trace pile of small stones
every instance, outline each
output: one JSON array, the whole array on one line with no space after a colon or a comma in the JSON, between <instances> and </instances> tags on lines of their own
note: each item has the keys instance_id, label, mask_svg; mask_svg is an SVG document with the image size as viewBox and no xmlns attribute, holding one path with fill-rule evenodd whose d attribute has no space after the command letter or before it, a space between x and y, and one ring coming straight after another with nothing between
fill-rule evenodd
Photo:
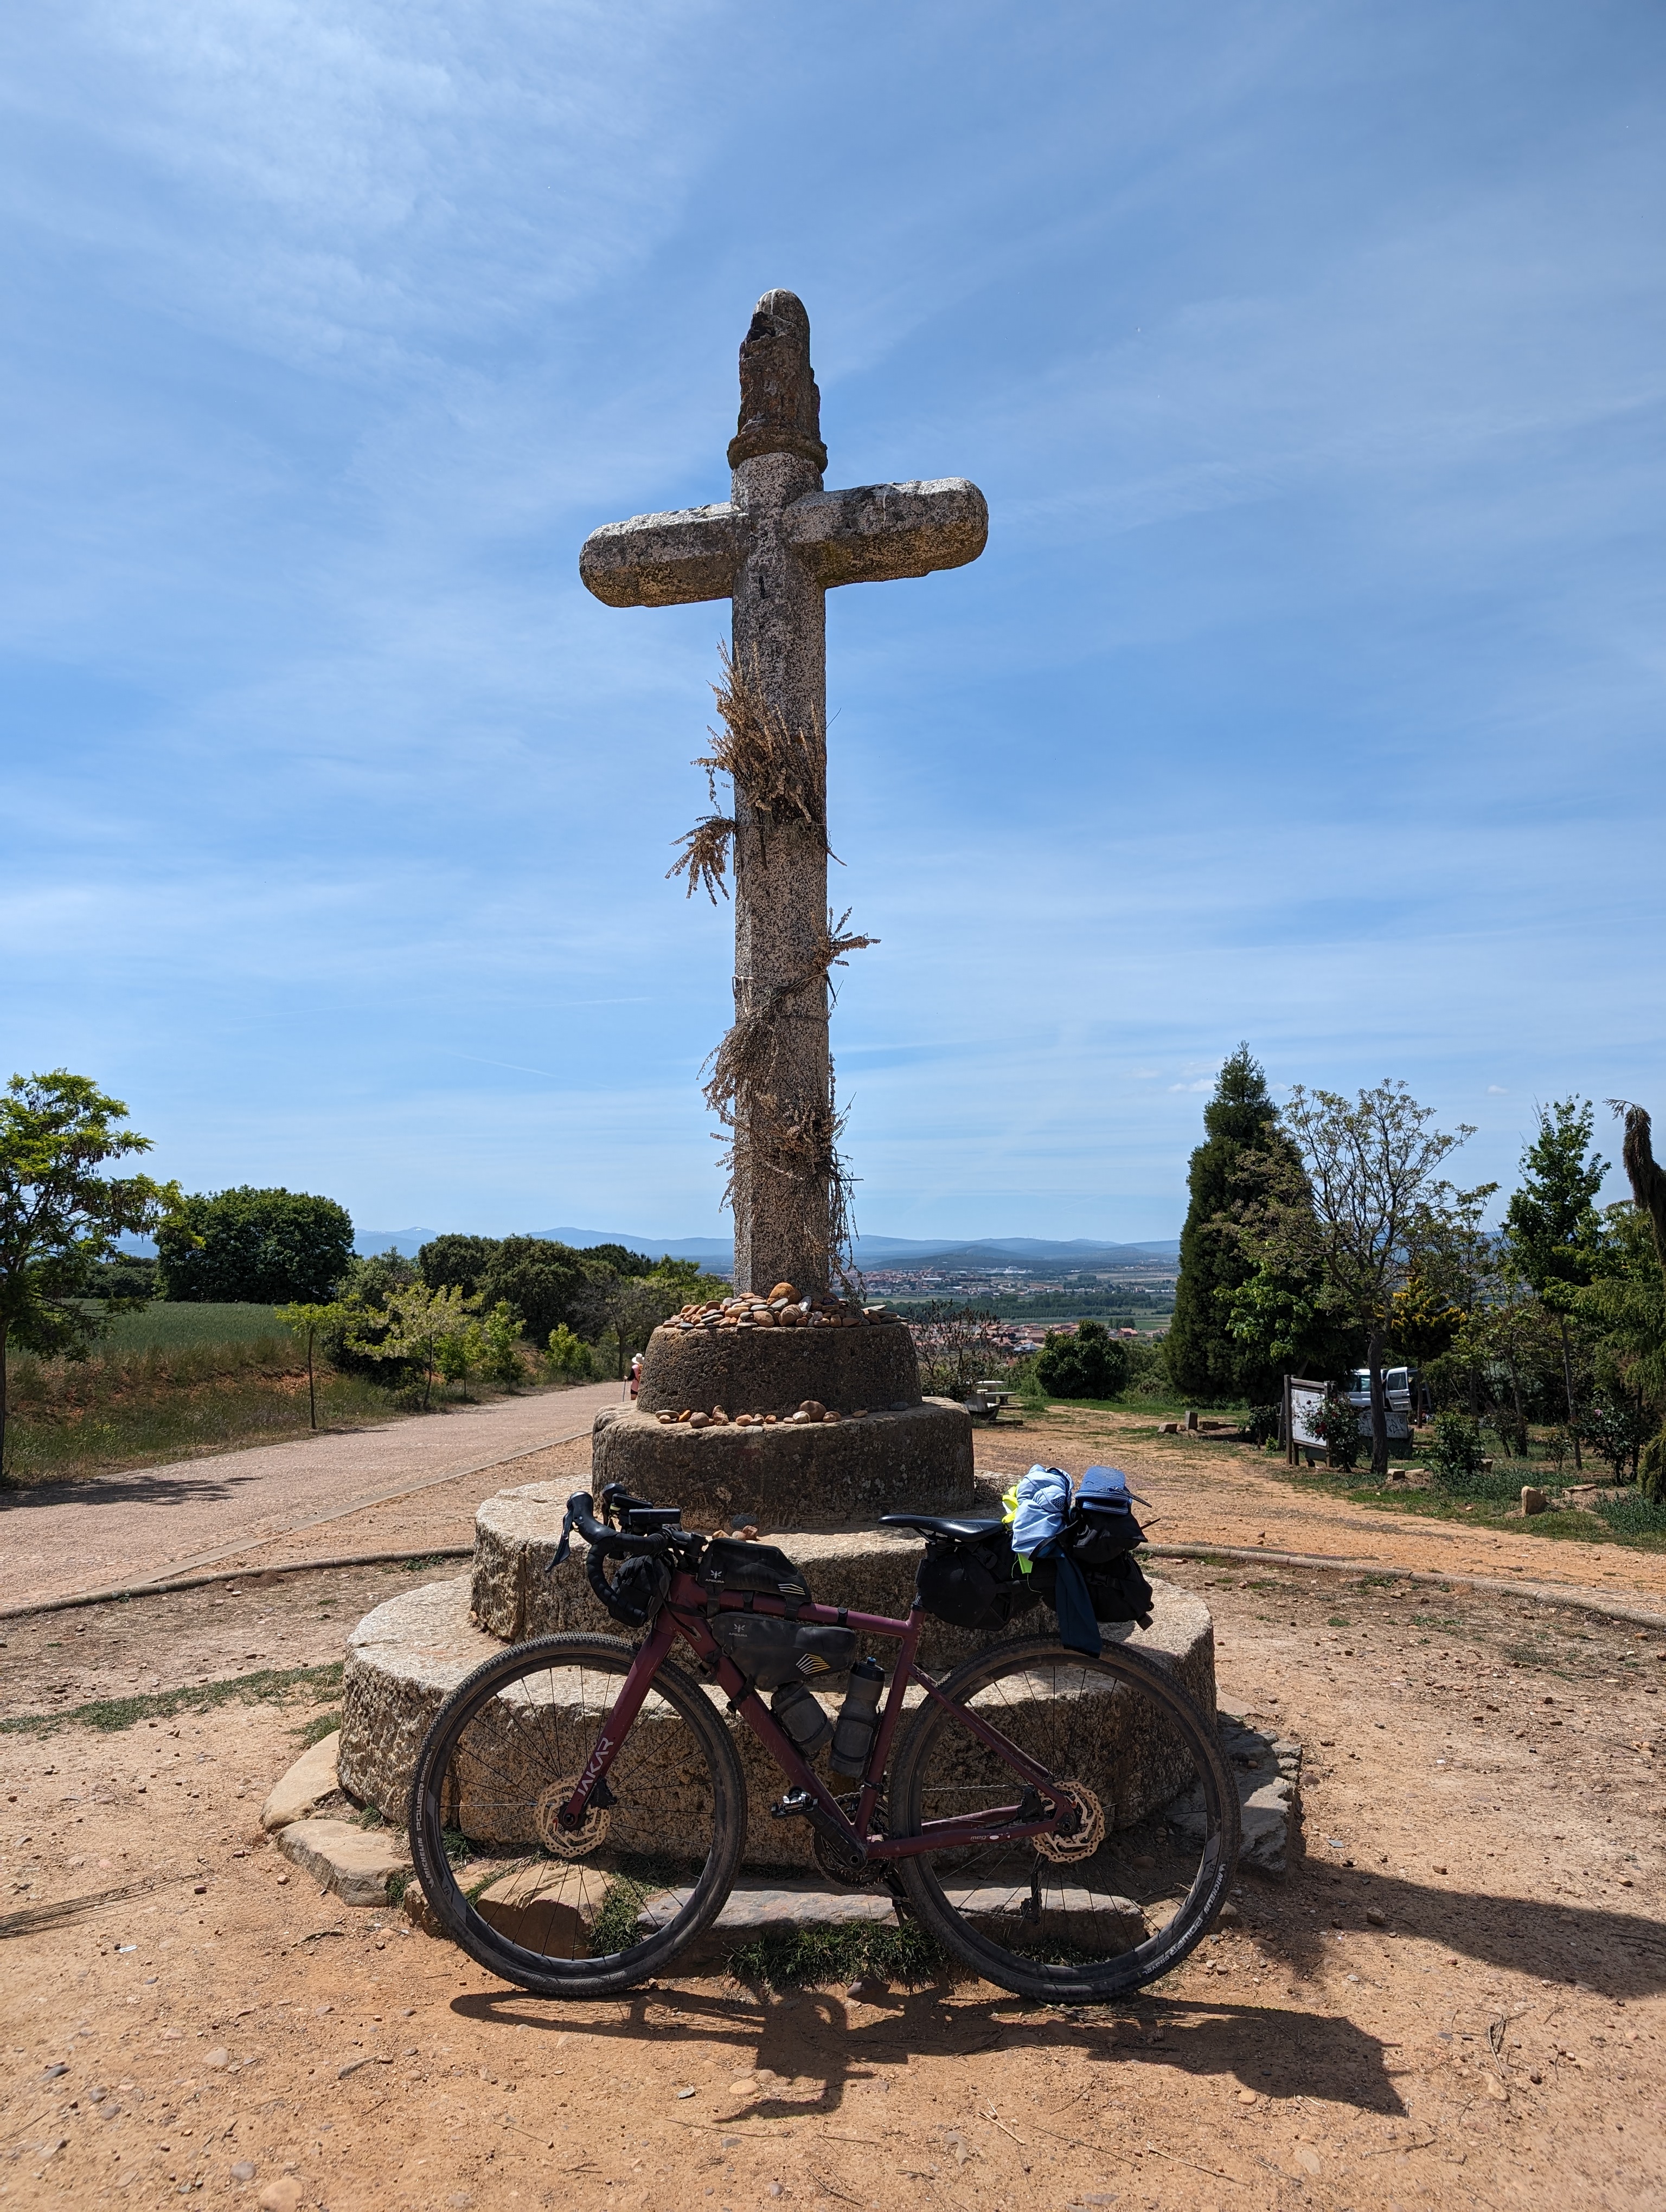
<instances>
[{"instance_id":1,"label":"pile of small stones","mask_svg":"<svg viewBox=\"0 0 1666 2212\"><path fill-rule=\"evenodd\" d=\"M866 1408L856 1409L843 1415L817 1401L806 1400L793 1413L784 1417L771 1413L743 1413L732 1416L722 1407L713 1407L709 1412L685 1409L678 1413L662 1410L654 1416L660 1425L684 1425L696 1429L731 1425L740 1427L837 1424L842 1419L859 1419L866 1417Z\"/></svg>"},{"instance_id":2,"label":"pile of small stones","mask_svg":"<svg viewBox=\"0 0 1666 2212\"><path fill-rule=\"evenodd\" d=\"M698 1328L714 1330L760 1328L854 1327L886 1323L897 1326L897 1316L881 1307L864 1308L860 1304L826 1294L800 1295L793 1285L783 1281L775 1285L766 1298L745 1293L722 1300L684 1306L669 1325L684 1332Z\"/></svg>"}]
</instances>

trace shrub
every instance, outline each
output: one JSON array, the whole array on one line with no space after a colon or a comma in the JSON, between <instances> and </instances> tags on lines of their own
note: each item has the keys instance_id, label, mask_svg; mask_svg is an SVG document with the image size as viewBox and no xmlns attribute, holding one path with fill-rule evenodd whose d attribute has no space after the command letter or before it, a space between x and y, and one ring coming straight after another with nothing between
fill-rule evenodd
<instances>
[{"instance_id":1,"label":"shrub","mask_svg":"<svg viewBox=\"0 0 1666 2212\"><path fill-rule=\"evenodd\" d=\"M1060 1399L1107 1399L1119 1395L1128 1380L1128 1359L1122 1340L1110 1337L1103 1322L1087 1319L1080 1323L1073 1337L1049 1331L1036 1363L1036 1376L1043 1389Z\"/></svg>"},{"instance_id":2,"label":"shrub","mask_svg":"<svg viewBox=\"0 0 1666 2212\"><path fill-rule=\"evenodd\" d=\"M511 1388L526 1379L519 1346L522 1333L521 1316L508 1300L499 1300L483 1318L481 1325L483 1341L483 1370L488 1380L502 1387Z\"/></svg>"},{"instance_id":3,"label":"shrub","mask_svg":"<svg viewBox=\"0 0 1666 2212\"><path fill-rule=\"evenodd\" d=\"M1484 1451L1480 1424L1469 1417L1449 1409L1435 1415L1426 1456L1438 1479L1446 1487L1458 1487L1480 1474Z\"/></svg>"},{"instance_id":4,"label":"shrub","mask_svg":"<svg viewBox=\"0 0 1666 2212\"><path fill-rule=\"evenodd\" d=\"M353 1260L351 1220L345 1209L325 1197L243 1186L215 1194L185 1197L177 1217L158 1228L159 1276L163 1297L173 1301L276 1304L327 1302Z\"/></svg>"},{"instance_id":5,"label":"shrub","mask_svg":"<svg viewBox=\"0 0 1666 2212\"><path fill-rule=\"evenodd\" d=\"M1356 1468L1361 1447L1358 1411L1344 1398L1330 1396L1308 1420L1309 1430L1320 1438L1326 1449L1330 1467L1346 1472Z\"/></svg>"},{"instance_id":6,"label":"shrub","mask_svg":"<svg viewBox=\"0 0 1666 2212\"><path fill-rule=\"evenodd\" d=\"M591 1348L563 1322L549 1334L546 1355L550 1370L559 1379L574 1382L590 1380L594 1372L594 1357Z\"/></svg>"},{"instance_id":7,"label":"shrub","mask_svg":"<svg viewBox=\"0 0 1666 2212\"><path fill-rule=\"evenodd\" d=\"M1666 1505L1666 1431L1663 1431L1651 1438L1643 1451L1640 1466L1640 1488L1644 1498L1657 1504Z\"/></svg>"},{"instance_id":8,"label":"shrub","mask_svg":"<svg viewBox=\"0 0 1666 2212\"><path fill-rule=\"evenodd\" d=\"M1252 1407L1242 1425L1243 1431L1253 1444L1263 1446L1277 1440L1282 1425L1281 1409L1278 1404Z\"/></svg>"},{"instance_id":9,"label":"shrub","mask_svg":"<svg viewBox=\"0 0 1666 2212\"><path fill-rule=\"evenodd\" d=\"M1658 1425L1659 1416L1627 1395L1598 1393L1580 1410L1576 1425L1578 1434L1597 1456L1608 1462L1615 1482L1626 1480L1633 1459L1651 1438Z\"/></svg>"}]
</instances>

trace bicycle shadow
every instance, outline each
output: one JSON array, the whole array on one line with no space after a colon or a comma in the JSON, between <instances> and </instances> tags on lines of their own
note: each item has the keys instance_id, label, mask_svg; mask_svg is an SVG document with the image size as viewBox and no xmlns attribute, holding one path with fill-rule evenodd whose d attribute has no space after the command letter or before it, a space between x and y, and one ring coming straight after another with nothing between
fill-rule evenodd
<instances>
[{"instance_id":1,"label":"bicycle shadow","mask_svg":"<svg viewBox=\"0 0 1666 2212\"><path fill-rule=\"evenodd\" d=\"M873 1995L861 2008L880 2016L853 2021L849 1999L824 1990L733 1995L696 1988L626 1993L626 2016L588 2021L515 2009L527 2000L512 1990L458 1996L450 2009L478 2023L538 2027L602 2042L680 2039L690 2046L733 2040L737 2073L768 2076L756 2084L710 2093L700 2084L701 2118L684 2125L719 2129L809 2115L847 2114L853 2101L877 2114L889 2070L915 2058L970 2059L984 2052L1073 2051L1106 2073L1066 2100L1056 2118L1097 2090L1112 2094L1117 2066L1179 2068L1195 2078L1228 2076L1271 2100L1304 2096L1400 2118L1408 2111L1391 2077L1389 2053L1396 2049L1348 2020L1294 2007L1155 1996L1149 1991L1089 2018L1019 2013L1020 2001L1004 1992L946 2002L940 1984ZM1092 2118L1091 2100L1077 2118Z\"/></svg>"}]
</instances>

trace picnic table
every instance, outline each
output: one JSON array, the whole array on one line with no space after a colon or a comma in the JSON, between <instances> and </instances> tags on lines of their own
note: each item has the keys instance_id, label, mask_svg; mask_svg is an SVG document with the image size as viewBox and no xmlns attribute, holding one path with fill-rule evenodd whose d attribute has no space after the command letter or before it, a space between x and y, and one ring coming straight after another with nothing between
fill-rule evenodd
<instances>
[{"instance_id":1,"label":"picnic table","mask_svg":"<svg viewBox=\"0 0 1666 2212\"><path fill-rule=\"evenodd\" d=\"M964 1401L966 1410L974 1420L982 1419L993 1424L998 1421L1001 1411L1017 1399L1018 1393L995 1381L979 1382L971 1395Z\"/></svg>"}]
</instances>

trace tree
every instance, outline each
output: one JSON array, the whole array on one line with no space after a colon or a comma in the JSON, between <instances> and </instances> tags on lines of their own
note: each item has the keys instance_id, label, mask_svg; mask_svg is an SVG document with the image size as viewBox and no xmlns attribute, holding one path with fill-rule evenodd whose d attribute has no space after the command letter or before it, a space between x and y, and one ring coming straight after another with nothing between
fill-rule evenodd
<instances>
[{"instance_id":1,"label":"tree","mask_svg":"<svg viewBox=\"0 0 1666 2212\"><path fill-rule=\"evenodd\" d=\"M525 1371L518 1347L524 1330L520 1315L507 1300L499 1300L483 1318L482 1331L484 1346L483 1370L489 1379L504 1388L509 1388L524 1380Z\"/></svg>"},{"instance_id":2,"label":"tree","mask_svg":"<svg viewBox=\"0 0 1666 2212\"><path fill-rule=\"evenodd\" d=\"M416 1266L423 1281L431 1288L456 1287L471 1295L480 1288L499 1251L502 1239L459 1234L444 1234L420 1246L416 1255Z\"/></svg>"},{"instance_id":3,"label":"tree","mask_svg":"<svg viewBox=\"0 0 1666 2212\"><path fill-rule=\"evenodd\" d=\"M1506 1206L1503 1225L1507 1248L1520 1274L1560 1318L1564 1385L1568 1421L1573 1435L1576 1468L1581 1464L1567 1316L1569 1294L1592 1280L1600 1225L1594 1202L1608 1165L1590 1151L1593 1111L1590 1103L1572 1097L1538 1109L1538 1135L1522 1154L1523 1182Z\"/></svg>"},{"instance_id":4,"label":"tree","mask_svg":"<svg viewBox=\"0 0 1666 2212\"><path fill-rule=\"evenodd\" d=\"M1387 1410L1382 1374L1383 1346L1394 1292L1404 1285L1420 1253L1437 1247L1439 1232L1454 1213L1474 1206L1480 1193L1458 1193L1436 1176L1441 1162L1474 1132L1468 1125L1450 1134L1431 1129L1434 1109L1419 1105L1402 1083L1386 1081L1351 1102L1341 1094L1296 1086L1279 1120L1294 1154L1281 1149L1263 1153L1265 1193L1244 1220L1244 1238L1250 1257L1267 1269L1316 1285L1316 1304L1364 1344L1371 1375L1372 1471L1380 1480L1388 1472Z\"/></svg>"},{"instance_id":5,"label":"tree","mask_svg":"<svg viewBox=\"0 0 1666 2212\"><path fill-rule=\"evenodd\" d=\"M1666 1273L1660 1267L1648 1218L1634 1206L1623 1204L1605 1209L1592 1281L1568 1294L1572 1316L1595 1334L1592 1365L1596 1389L1611 1409L1631 1408L1624 1418L1641 1425L1639 1448L1651 1438L1666 1407ZM1581 1415L1581 1428L1588 1442L1594 1441L1597 1427L1612 1436L1622 1415L1611 1410L1596 1425Z\"/></svg>"},{"instance_id":6,"label":"tree","mask_svg":"<svg viewBox=\"0 0 1666 2212\"><path fill-rule=\"evenodd\" d=\"M1128 1361L1122 1342L1110 1336L1104 1323L1090 1318L1080 1322L1073 1336L1049 1330L1035 1364L1037 1381L1049 1395L1063 1399L1108 1399L1120 1395L1128 1380Z\"/></svg>"},{"instance_id":7,"label":"tree","mask_svg":"<svg viewBox=\"0 0 1666 2212\"><path fill-rule=\"evenodd\" d=\"M458 1288L431 1290L424 1284L415 1283L389 1294L380 1311L367 1310L364 1326L349 1337L353 1349L376 1361L400 1360L418 1365L423 1378L423 1408L428 1408L435 1374L441 1364L441 1345L477 1325L473 1320L481 1303L478 1293L471 1297Z\"/></svg>"},{"instance_id":8,"label":"tree","mask_svg":"<svg viewBox=\"0 0 1666 2212\"><path fill-rule=\"evenodd\" d=\"M1170 1380L1183 1395L1207 1405L1242 1397L1257 1401L1278 1395L1279 1376L1257 1343L1248 1342L1232 1328L1231 1295L1251 1274L1255 1264L1229 1226L1260 1194L1262 1178L1258 1162L1284 1146L1262 1069L1244 1043L1221 1066L1213 1097L1204 1109L1204 1141L1192 1152L1189 1177L1189 1206L1180 1242L1179 1273L1164 1352Z\"/></svg>"},{"instance_id":9,"label":"tree","mask_svg":"<svg viewBox=\"0 0 1666 2212\"><path fill-rule=\"evenodd\" d=\"M353 1224L345 1209L325 1197L244 1186L215 1194L190 1195L157 1233L161 1293L169 1301L277 1304L327 1301L353 1260Z\"/></svg>"},{"instance_id":10,"label":"tree","mask_svg":"<svg viewBox=\"0 0 1666 2212\"><path fill-rule=\"evenodd\" d=\"M591 1379L594 1368L591 1347L567 1325L562 1324L550 1333L547 1341L547 1355L551 1370L564 1380L575 1382Z\"/></svg>"},{"instance_id":11,"label":"tree","mask_svg":"<svg viewBox=\"0 0 1666 2212\"><path fill-rule=\"evenodd\" d=\"M599 1268L622 1276L640 1278L665 1272L666 1262L656 1262L646 1255L635 1253L617 1243L609 1242L582 1249L583 1256ZM694 1268L694 1262L670 1261L671 1268Z\"/></svg>"},{"instance_id":12,"label":"tree","mask_svg":"<svg viewBox=\"0 0 1666 2212\"><path fill-rule=\"evenodd\" d=\"M546 1340L550 1330L562 1322L577 1325L590 1300L590 1285L599 1272L589 1254L553 1240L519 1236L500 1240L493 1257L479 1280L479 1289L489 1304L505 1298L521 1313L527 1331L538 1343Z\"/></svg>"},{"instance_id":13,"label":"tree","mask_svg":"<svg viewBox=\"0 0 1666 2212\"><path fill-rule=\"evenodd\" d=\"M964 1401L975 1384L1006 1366L1009 1355L999 1334L1000 1324L994 1313L967 1304L933 1300L910 1320L910 1332L919 1361L921 1387L924 1394Z\"/></svg>"},{"instance_id":14,"label":"tree","mask_svg":"<svg viewBox=\"0 0 1666 2212\"><path fill-rule=\"evenodd\" d=\"M309 1396L309 1425L315 1431L317 1427L314 1363L315 1345L321 1333L338 1331L348 1326L356 1309L345 1301L295 1303L279 1307L275 1318L304 1345Z\"/></svg>"},{"instance_id":15,"label":"tree","mask_svg":"<svg viewBox=\"0 0 1666 2212\"><path fill-rule=\"evenodd\" d=\"M143 1176L112 1176L102 1172L107 1163L151 1150L150 1140L121 1126L128 1108L84 1078L61 1070L11 1078L0 1098L0 1472L4 1468L8 1352L13 1344L40 1356L84 1358L113 1314L144 1304L137 1297L107 1296L96 1305L100 1269L117 1255L121 1234L155 1234L182 1203L178 1186Z\"/></svg>"},{"instance_id":16,"label":"tree","mask_svg":"<svg viewBox=\"0 0 1666 2212\"><path fill-rule=\"evenodd\" d=\"M654 1328L671 1317L686 1301L681 1283L652 1273L641 1276L623 1275L599 1267L590 1272L575 1307L573 1316L585 1334L595 1339L610 1331L615 1336L617 1373L623 1379L631 1353L644 1347Z\"/></svg>"},{"instance_id":17,"label":"tree","mask_svg":"<svg viewBox=\"0 0 1666 2212\"><path fill-rule=\"evenodd\" d=\"M404 1288L419 1278L416 1261L392 1246L379 1253L354 1257L349 1263L337 1286L342 1299L364 1305L379 1306L390 1291Z\"/></svg>"}]
</instances>

